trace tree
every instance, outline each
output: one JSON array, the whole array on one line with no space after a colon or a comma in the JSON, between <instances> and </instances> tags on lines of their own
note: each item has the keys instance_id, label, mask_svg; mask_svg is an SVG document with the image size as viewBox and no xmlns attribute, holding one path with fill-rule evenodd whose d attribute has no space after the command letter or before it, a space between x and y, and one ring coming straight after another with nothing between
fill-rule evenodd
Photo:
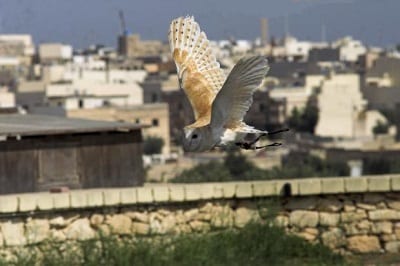
<instances>
[{"instance_id":1,"label":"tree","mask_svg":"<svg viewBox=\"0 0 400 266\"><path fill-rule=\"evenodd\" d=\"M389 129L389 127L388 123L385 123L380 120L379 119L373 129L373 131L374 135L383 134L387 134Z\"/></svg>"},{"instance_id":2,"label":"tree","mask_svg":"<svg viewBox=\"0 0 400 266\"><path fill-rule=\"evenodd\" d=\"M319 113L318 107L314 104L312 100L308 100L306 107L300 111L295 107L292 111L290 118L288 119L288 123L289 127L294 129L300 132L308 132L313 134L319 117L318 113Z\"/></svg>"},{"instance_id":3,"label":"tree","mask_svg":"<svg viewBox=\"0 0 400 266\"><path fill-rule=\"evenodd\" d=\"M162 138L153 136L149 136L144 139L143 146L143 153L147 155L158 154L160 154L164 145L164 141Z\"/></svg>"}]
</instances>

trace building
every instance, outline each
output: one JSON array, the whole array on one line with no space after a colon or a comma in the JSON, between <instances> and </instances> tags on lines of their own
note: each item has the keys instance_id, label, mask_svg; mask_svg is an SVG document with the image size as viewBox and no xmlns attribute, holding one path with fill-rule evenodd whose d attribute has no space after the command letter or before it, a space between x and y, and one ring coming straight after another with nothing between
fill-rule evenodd
<instances>
[{"instance_id":1,"label":"building","mask_svg":"<svg viewBox=\"0 0 400 266\"><path fill-rule=\"evenodd\" d=\"M151 40L142 41L139 34L133 34L125 35L125 34L118 37L118 53L123 56L128 57L136 57L154 55L159 55L167 50L161 41Z\"/></svg>"},{"instance_id":2,"label":"building","mask_svg":"<svg viewBox=\"0 0 400 266\"><path fill-rule=\"evenodd\" d=\"M155 103L149 104L125 107L107 107L91 109L72 109L67 111L67 116L73 118L80 118L97 120L125 122L138 124L149 125L149 127L143 128L142 132L144 138L151 136L154 137L159 137L164 140L164 144L162 154L169 155L171 151L170 146L171 138L170 140L169 121L169 109L167 103Z\"/></svg>"},{"instance_id":3,"label":"building","mask_svg":"<svg viewBox=\"0 0 400 266\"><path fill-rule=\"evenodd\" d=\"M0 173L0 194L42 191L46 191L55 187L66 186L72 189L104 187L122 187L142 185L145 177L142 160L142 148L141 125L112 122L105 122L63 118L50 116L26 115L10 114L12 115L0 115Z\"/></svg>"},{"instance_id":4,"label":"building","mask_svg":"<svg viewBox=\"0 0 400 266\"><path fill-rule=\"evenodd\" d=\"M330 73L322 82L318 97L319 119L314 133L319 136L326 137L359 138L371 138L374 136L373 129L380 120L383 123L387 123L387 119L382 114L375 110L368 110L366 101L362 94L360 86L360 77L356 74L338 74Z\"/></svg>"},{"instance_id":5,"label":"building","mask_svg":"<svg viewBox=\"0 0 400 266\"><path fill-rule=\"evenodd\" d=\"M39 45L39 54L40 62L43 63L62 62L67 61L72 59L72 46L59 43L44 43Z\"/></svg>"}]
</instances>

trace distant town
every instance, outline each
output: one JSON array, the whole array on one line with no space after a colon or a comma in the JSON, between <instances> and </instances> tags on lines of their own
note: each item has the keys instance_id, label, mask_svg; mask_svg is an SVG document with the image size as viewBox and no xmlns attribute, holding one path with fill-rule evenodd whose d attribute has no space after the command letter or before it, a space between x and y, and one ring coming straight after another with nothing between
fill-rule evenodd
<instances>
[{"instance_id":1,"label":"distant town","mask_svg":"<svg viewBox=\"0 0 400 266\"><path fill-rule=\"evenodd\" d=\"M255 40L245 40L235 39L210 41L222 69L228 73L237 61L244 55L257 54L269 57L270 70L262 85L254 95L253 104L245 118L247 123L260 129L273 130L289 127L292 131L282 135L284 145L279 148L245 152L246 156L259 167L266 169L280 165L288 154L295 156L310 154L335 163L339 162L348 165L352 176L359 176L365 173L365 163L383 158L392 159L400 155L399 131L400 125L400 50L369 46L350 36L346 36L333 42L300 40L288 34L279 38L268 36L268 19L260 19L260 37ZM96 44L84 49L75 49L71 45L62 43L36 43L30 34L0 34L0 128L12 116L15 128L23 129L13 135L0 129L0 142L17 139L24 135L35 134L24 131L30 123L20 117L31 117L35 122L42 118L48 132L60 125L53 119L46 124L46 117L50 116L62 119L84 119L114 122L115 128L122 129L126 123L137 125L141 129L144 146L143 165L147 170L147 181L165 182L183 170L210 160L221 160L223 152L216 151L205 154L185 155L180 147L181 128L193 121L192 109L179 83L168 43L158 40L142 40L138 34L129 34L122 28L120 35L116 37L116 48ZM74 124L74 129L81 133L85 132L81 124ZM95 128L104 130L104 126L95 124ZM67 163L59 167L75 167ZM53 176L61 172L49 170ZM77 177L68 175L69 181ZM53 186L43 186L47 189Z\"/></svg>"}]
</instances>

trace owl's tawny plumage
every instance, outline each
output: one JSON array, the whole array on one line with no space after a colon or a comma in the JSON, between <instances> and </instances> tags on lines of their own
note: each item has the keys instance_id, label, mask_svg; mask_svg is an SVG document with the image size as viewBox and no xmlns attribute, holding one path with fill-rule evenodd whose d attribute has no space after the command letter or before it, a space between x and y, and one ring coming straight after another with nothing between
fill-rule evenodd
<instances>
[{"instance_id":1,"label":"owl's tawny plumage","mask_svg":"<svg viewBox=\"0 0 400 266\"><path fill-rule=\"evenodd\" d=\"M193 17L180 17L171 22L169 33L169 41L173 58L176 64L180 86L184 89L193 109L196 121L192 124L185 127L184 149L190 151L202 151L210 149L215 146L242 139L245 134L266 134L266 131L259 130L247 125L242 120L252 103L252 96L255 90L259 87L269 68L267 61L263 56L248 56L241 59L234 67L227 78L216 59L205 33L201 31L199 26Z\"/></svg>"}]
</instances>

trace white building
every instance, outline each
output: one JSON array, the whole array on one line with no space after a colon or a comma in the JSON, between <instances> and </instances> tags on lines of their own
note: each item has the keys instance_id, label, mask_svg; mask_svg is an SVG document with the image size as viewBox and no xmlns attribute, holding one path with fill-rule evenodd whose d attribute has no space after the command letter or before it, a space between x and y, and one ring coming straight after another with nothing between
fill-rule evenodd
<instances>
[{"instance_id":1,"label":"white building","mask_svg":"<svg viewBox=\"0 0 400 266\"><path fill-rule=\"evenodd\" d=\"M33 56L35 53L35 47L32 38L32 36L28 34L0 34L0 43L14 45L20 45L22 48L22 54L20 55L27 56Z\"/></svg>"},{"instance_id":2,"label":"white building","mask_svg":"<svg viewBox=\"0 0 400 266\"><path fill-rule=\"evenodd\" d=\"M352 37L348 36L334 42L333 45L334 48L339 48L340 52L340 60L343 61L351 62L355 62L357 61L359 56L364 54L367 52L367 48L360 42L362 41L352 39Z\"/></svg>"},{"instance_id":3,"label":"white building","mask_svg":"<svg viewBox=\"0 0 400 266\"><path fill-rule=\"evenodd\" d=\"M44 43L39 45L39 55L41 62L43 62L55 60L70 60L72 57L72 46L59 43Z\"/></svg>"},{"instance_id":4,"label":"white building","mask_svg":"<svg viewBox=\"0 0 400 266\"><path fill-rule=\"evenodd\" d=\"M15 99L15 94L11 92L9 92L7 87L0 87L0 108L11 108L16 106Z\"/></svg>"},{"instance_id":5,"label":"white building","mask_svg":"<svg viewBox=\"0 0 400 266\"><path fill-rule=\"evenodd\" d=\"M318 96L319 118L315 131L316 135L327 137L358 138L373 138L373 129L379 121L386 123L386 118L376 110L366 110L367 102L363 97L360 88L359 76L356 74L331 74L322 81L321 91Z\"/></svg>"}]
</instances>

